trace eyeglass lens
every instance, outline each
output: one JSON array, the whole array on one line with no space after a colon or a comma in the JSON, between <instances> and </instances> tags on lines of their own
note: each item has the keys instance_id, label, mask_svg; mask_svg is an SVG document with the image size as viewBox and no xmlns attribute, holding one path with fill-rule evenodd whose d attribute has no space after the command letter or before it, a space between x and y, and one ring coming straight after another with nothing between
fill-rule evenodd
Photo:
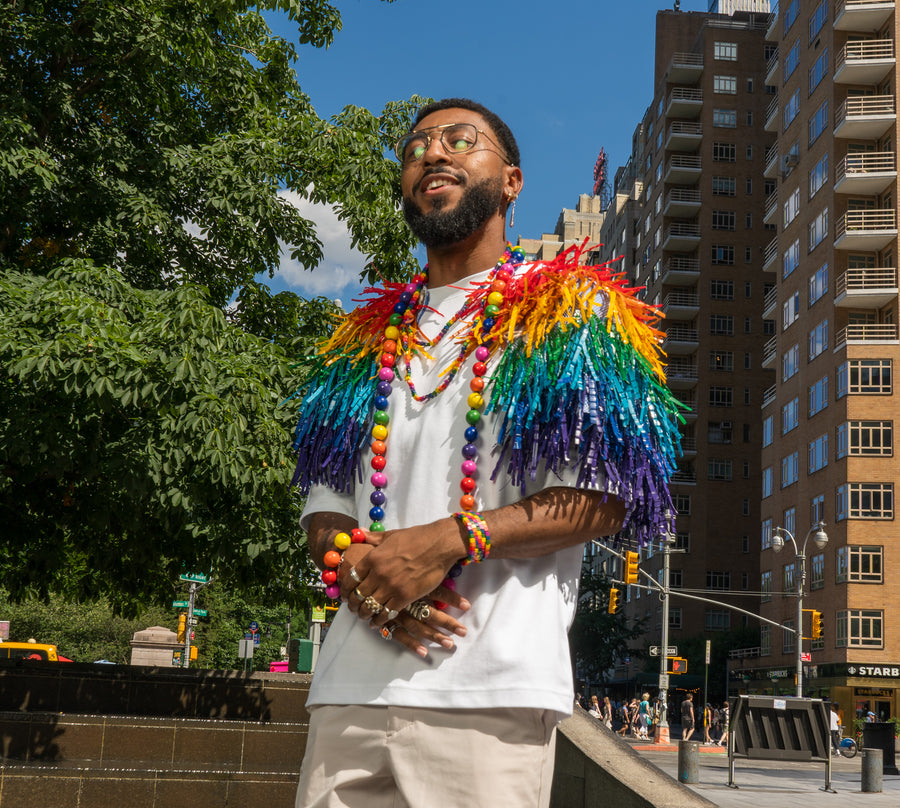
<instances>
[{"instance_id":1,"label":"eyeglass lens","mask_svg":"<svg viewBox=\"0 0 900 808\"><path fill-rule=\"evenodd\" d=\"M477 141L478 131L474 125L462 123L449 125L444 127L433 127L440 130L440 141L446 153L455 154L464 153L472 149ZM431 142L436 132L419 131L411 133L399 141L396 148L397 157L404 163L421 159Z\"/></svg>"}]
</instances>

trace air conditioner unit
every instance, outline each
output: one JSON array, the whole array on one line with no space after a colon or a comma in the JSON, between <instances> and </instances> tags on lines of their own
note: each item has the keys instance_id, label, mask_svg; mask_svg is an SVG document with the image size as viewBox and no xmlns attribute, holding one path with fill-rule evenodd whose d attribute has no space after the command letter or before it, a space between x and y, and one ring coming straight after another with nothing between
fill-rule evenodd
<instances>
[{"instance_id":1,"label":"air conditioner unit","mask_svg":"<svg viewBox=\"0 0 900 808\"><path fill-rule=\"evenodd\" d=\"M787 173L793 169L799 162L799 155L795 153L790 153L782 156L781 164L782 172Z\"/></svg>"},{"instance_id":2,"label":"air conditioner unit","mask_svg":"<svg viewBox=\"0 0 900 808\"><path fill-rule=\"evenodd\" d=\"M728 430L732 429L732 422L728 421L722 421L724 422L720 422L720 429L724 430Z\"/></svg>"}]
</instances>

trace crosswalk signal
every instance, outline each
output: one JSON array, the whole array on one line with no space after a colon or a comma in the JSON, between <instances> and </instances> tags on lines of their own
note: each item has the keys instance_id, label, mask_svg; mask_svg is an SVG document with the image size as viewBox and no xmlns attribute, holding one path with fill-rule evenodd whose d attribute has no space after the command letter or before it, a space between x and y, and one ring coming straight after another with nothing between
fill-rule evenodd
<instances>
[{"instance_id":1,"label":"crosswalk signal","mask_svg":"<svg viewBox=\"0 0 900 808\"><path fill-rule=\"evenodd\" d=\"M812 614L812 639L818 639L822 638L823 629L822 622L822 612L813 609Z\"/></svg>"},{"instance_id":2,"label":"crosswalk signal","mask_svg":"<svg viewBox=\"0 0 900 808\"><path fill-rule=\"evenodd\" d=\"M637 552L631 551L627 551L625 554L625 582L627 585L638 584L638 570L639 556Z\"/></svg>"},{"instance_id":3,"label":"crosswalk signal","mask_svg":"<svg viewBox=\"0 0 900 808\"><path fill-rule=\"evenodd\" d=\"M618 588L613 587L610 590L608 608L608 613L613 615L616 614L618 607L618 602L619 592Z\"/></svg>"},{"instance_id":4,"label":"crosswalk signal","mask_svg":"<svg viewBox=\"0 0 900 808\"><path fill-rule=\"evenodd\" d=\"M177 641L181 643L185 642L187 622L187 615L183 612L179 614L177 634Z\"/></svg>"},{"instance_id":5,"label":"crosswalk signal","mask_svg":"<svg viewBox=\"0 0 900 808\"><path fill-rule=\"evenodd\" d=\"M688 665L686 658L678 657L669 657L669 673L674 674L683 674L687 672Z\"/></svg>"}]
</instances>

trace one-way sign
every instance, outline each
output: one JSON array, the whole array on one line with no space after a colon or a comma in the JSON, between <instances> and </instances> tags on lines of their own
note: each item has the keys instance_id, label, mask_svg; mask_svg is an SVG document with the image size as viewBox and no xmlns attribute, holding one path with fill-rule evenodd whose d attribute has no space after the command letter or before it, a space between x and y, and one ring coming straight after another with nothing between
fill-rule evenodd
<instances>
[{"instance_id":1,"label":"one-way sign","mask_svg":"<svg viewBox=\"0 0 900 808\"><path fill-rule=\"evenodd\" d=\"M678 653L677 646L667 646L666 657L677 656ZM650 646L649 651L649 655L654 657L659 656L661 650L660 646Z\"/></svg>"}]
</instances>

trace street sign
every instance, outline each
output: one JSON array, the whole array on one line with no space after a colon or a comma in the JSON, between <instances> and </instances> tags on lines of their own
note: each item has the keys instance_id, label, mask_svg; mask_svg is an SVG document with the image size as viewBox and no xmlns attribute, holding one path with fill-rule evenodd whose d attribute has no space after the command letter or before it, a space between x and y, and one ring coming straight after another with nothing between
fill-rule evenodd
<instances>
[{"instance_id":1,"label":"street sign","mask_svg":"<svg viewBox=\"0 0 900 808\"><path fill-rule=\"evenodd\" d=\"M204 583L208 583L208 575L200 573L184 573L179 576L179 580L189 582Z\"/></svg>"},{"instance_id":2,"label":"street sign","mask_svg":"<svg viewBox=\"0 0 900 808\"><path fill-rule=\"evenodd\" d=\"M806 662L810 662L811 660L811 653L809 652L801 652L801 661Z\"/></svg>"},{"instance_id":3,"label":"street sign","mask_svg":"<svg viewBox=\"0 0 900 808\"><path fill-rule=\"evenodd\" d=\"M325 606L317 606L313 605L312 608L311 622L316 622L323 623L327 621L326 620L327 614Z\"/></svg>"},{"instance_id":4,"label":"street sign","mask_svg":"<svg viewBox=\"0 0 900 808\"><path fill-rule=\"evenodd\" d=\"M659 674L659 689L668 689L669 685L669 674Z\"/></svg>"},{"instance_id":5,"label":"street sign","mask_svg":"<svg viewBox=\"0 0 900 808\"><path fill-rule=\"evenodd\" d=\"M660 656L661 648L660 646L650 646L649 651L649 655L655 657ZM666 657L677 656L678 652L677 646L667 646L667 650Z\"/></svg>"},{"instance_id":6,"label":"street sign","mask_svg":"<svg viewBox=\"0 0 900 808\"><path fill-rule=\"evenodd\" d=\"M191 617L189 623L193 626L198 625L199 621L197 617Z\"/></svg>"},{"instance_id":7,"label":"street sign","mask_svg":"<svg viewBox=\"0 0 900 808\"><path fill-rule=\"evenodd\" d=\"M254 649L252 640L245 639L239 641L239 658L248 659L253 657Z\"/></svg>"},{"instance_id":8,"label":"street sign","mask_svg":"<svg viewBox=\"0 0 900 808\"><path fill-rule=\"evenodd\" d=\"M193 615L196 617L207 617L209 612L205 609L193 608Z\"/></svg>"},{"instance_id":9,"label":"street sign","mask_svg":"<svg viewBox=\"0 0 900 808\"><path fill-rule=\"evenodd\" d=\"M189 601L185 600L176 600L172 602L172 607L177 608L189 608Z\"/></svg>"}]
</instances>

